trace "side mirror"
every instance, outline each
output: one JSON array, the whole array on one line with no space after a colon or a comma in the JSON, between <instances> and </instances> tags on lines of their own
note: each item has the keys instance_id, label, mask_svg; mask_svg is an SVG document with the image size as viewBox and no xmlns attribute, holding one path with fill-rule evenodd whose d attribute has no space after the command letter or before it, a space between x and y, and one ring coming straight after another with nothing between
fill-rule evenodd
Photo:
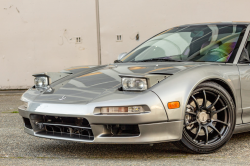
<instances>
[{"instance_id":1,"label":"side mirror","mask_svg":"<svg viewBox=\"0 0 250 166\"><path fill-rule=\"evenodd\" d=\"M248 63L249 63L250 58L249 60L249 54L246 48L243 48L243 50L240 57L239 62L241 63L245 63L243 62Z\"/></svg>"},{"instance_id":2,"label":"side mirror","mask_svg":"<svg viewBox=\"0 0 250 166\"><path fill-rule=\"evenodd\" d=\"M113 62L116 63L121 63L122 62L121 59L128 54L125 52L123 53L122 53L118 55L118 59Z\"/></svg>"},{"instance_id":3,"label":"side mirror","mask_svg":"<svg viewBox=\"0 0 250 166\"><path fill-rule=\"evenodd\" d=\"M121 60L123 57L127 55L127 52L123 52L125 53L122 53L118 55L118 59L116 60Z\"/></svg>"}]
</instances>

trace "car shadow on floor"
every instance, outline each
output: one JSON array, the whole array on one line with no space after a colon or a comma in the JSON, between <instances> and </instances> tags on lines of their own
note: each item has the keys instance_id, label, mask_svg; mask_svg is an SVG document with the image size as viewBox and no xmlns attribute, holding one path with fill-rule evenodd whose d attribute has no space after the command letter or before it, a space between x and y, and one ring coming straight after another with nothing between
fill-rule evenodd
<instances>
[{"instance_id":1,"label":"car shadow on floor","mask_svg":"<svg viewBox=\"0 0 250 166\"><path fill-rule=\"evenodd\" d=\"M194 155L196 154L191 154L184 152L176 147L171 143L162 143L154 144L152 147L147 144L87 144L72 142L53 140L49 140L45 144L37 145L32 145L30 151L35 150L33 151L39 152L45 155L47 154L51 156L69 157L92 158L103 158L107 159L110 158L137 159L143 159L148 158L152 159L167 158L185 158L185 157ZM230 154L231 153L233 154L235 150L239 147L244 146L250 147L250 133L243 133L241 134L233 135L232 139L221 149L219 151L215 152L217 156L223 156L224 153ZM207 155L212 155L211 153Z\"/></svg>"},{"instance_id":2,"label":"car shadow on floor","mask_svg":"<svg viewBox=\"0 0 250 166\"><path fill-rule=\"evenodd\" d=\"M151 146L148 144L87 144L61 141L51 140L51 142L47 144L43 145L41 145L33 146L35 151L40 152L45 151L50 153L54 153L59 156L72 157L76 157L99 158L124 158L122 159L129 158L155 158L155 156L159 157L162 156L162 157L167 155L165 154L177 155L181 155L188 154L182 151L181 151L171 143L163 143L153 144L155 145Z\"/></svg>"}]
</instances>

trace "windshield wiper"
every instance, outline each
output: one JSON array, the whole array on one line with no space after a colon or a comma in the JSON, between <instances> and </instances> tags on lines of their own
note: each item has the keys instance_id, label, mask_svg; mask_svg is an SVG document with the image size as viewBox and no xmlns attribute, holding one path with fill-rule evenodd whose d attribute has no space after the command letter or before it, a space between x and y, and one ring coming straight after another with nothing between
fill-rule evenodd
<instances>
[{"instance_id":1,"label":"windshield wiper","mask_svg":"<svg viewBox=\"0 0 250 166\"><path fill-rule=\"evenodd\" d=\"M123 61L119 60L115 60L114 63L123 63Z\"/></svg>"},{"instance_id":2,"label":"windshield wiper","mask_svg":"<svg viewBox=\"0 0 250 166\"><path fill-rule=\"evenodd\" d=\"M135 62L143 62L156 61L165 61L178 62L184 62L180 60L169 59L161 58L150 58L152 59L148 59L137 61L132 61Z\"/></svg>"}]
</instances>

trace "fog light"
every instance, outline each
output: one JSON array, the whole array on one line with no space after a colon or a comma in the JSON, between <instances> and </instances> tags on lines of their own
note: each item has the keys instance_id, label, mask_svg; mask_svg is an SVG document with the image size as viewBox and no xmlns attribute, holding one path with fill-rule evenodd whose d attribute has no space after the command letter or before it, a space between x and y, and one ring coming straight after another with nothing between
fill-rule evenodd
<instances>
[{"instance_id":1,"label":"fog light","mask_svg":"<svg viewBox=\"0 0 250 166\"><path fill-rule=\"evenodd\" d=\"M140 113L145 111L143 109L142 106L130 106L128 107L102 107L101 109L101 113Z\"/></svg>"}]
</instances>

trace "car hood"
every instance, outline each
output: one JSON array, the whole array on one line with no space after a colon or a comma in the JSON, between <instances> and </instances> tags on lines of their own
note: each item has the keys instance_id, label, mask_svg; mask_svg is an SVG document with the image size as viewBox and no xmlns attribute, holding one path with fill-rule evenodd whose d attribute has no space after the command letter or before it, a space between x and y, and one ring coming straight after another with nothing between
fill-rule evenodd
<instances>
[{"instance_id":1,"label":"car hood","mask_svg":"<svg viewBox=\"0 0 250 166\"><path fill-rule=\"evenodd\" d=\"M39 102L68 103L80 103L85 104L103 95L108 93L112 93L120 87L121 83L121 79L119 74L159 74L172 75L184 70L194 67L201 64L194 63L188 62L165 62L153 63L146 62L142 63L122 63L114 64L103 66L92 67L91 69L78 67L85 70L81 70L51 84L51 86L56 90L50 94L41 94L37 97L36 97L35 101ZM63 100L63 96L65 96L67 99Z\"/></svg>"}]
</instances>

